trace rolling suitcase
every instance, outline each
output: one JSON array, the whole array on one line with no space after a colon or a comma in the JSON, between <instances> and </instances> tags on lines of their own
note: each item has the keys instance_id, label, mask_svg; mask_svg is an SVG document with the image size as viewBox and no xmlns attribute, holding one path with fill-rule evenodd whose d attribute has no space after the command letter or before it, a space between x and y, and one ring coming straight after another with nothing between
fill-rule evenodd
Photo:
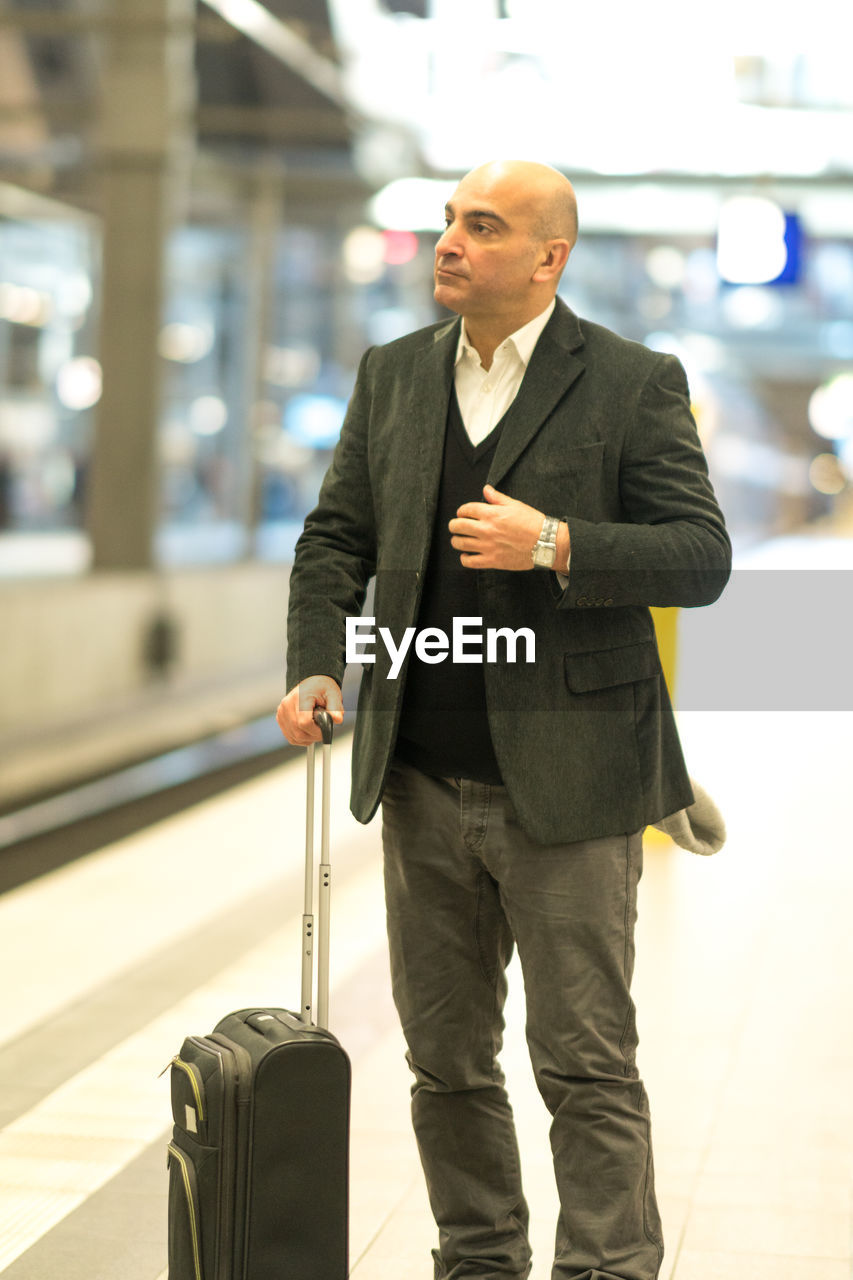
<instances>
[{"instance_id":1,"label":"rolling suitcase","mask_svg":"<svg viewBox=\"0 0 853 1280\"><path fill-rule=\"evenodd\" d=\"M169 1149L168 1280L344 1280L348 1270L348 1159L350 1064L344 1050L328 1030L330 857L329 844L331 717L320 709L314 715L322 730L323 778L318 943L317 1020L313 1021L314 746L308 748L305 899L303 922L302 1003L299 1015L280 1008L248 1008L227 1015L208 1036L189 1036L171 1064L171 1092L174 1127Z\"/></svg>"}]
</instances>

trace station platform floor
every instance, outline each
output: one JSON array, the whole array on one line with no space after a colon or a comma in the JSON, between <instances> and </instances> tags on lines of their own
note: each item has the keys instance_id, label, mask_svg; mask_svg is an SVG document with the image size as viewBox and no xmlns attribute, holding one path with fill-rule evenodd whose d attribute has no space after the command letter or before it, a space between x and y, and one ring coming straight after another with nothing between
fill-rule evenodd
<instances>
[{"instance_id":1,"label":"station platform floor","mask_svg":"<svg viewBox=\"0 0 853 1280\"><path fill-rule=\"evenodd\" d=\"M657 837L648 839L640 894L636 978L641 1068L651 1099L658 1188L667 1246L663 1280L850 1280L853 1134L853 853L848 812L853 715L849 712L696 712L679 716L689 769L721 806L729 831L726 847L712 858L698 858ZM299 758L0 897L0 969L4 975L0 1029L0 1273L9 1280L166 1280L166 1143L170 1125L168 1075L159 1076L188 1032L206 1033L225 1012L248 1004L297 1004L303 844L304 770ZM378 822L362 828L347 814L349 737L334 745L332 1025L352 1057L351 1275L357 1280L428 1280L434 1234L409 1125L409 1076L389 991ZM548 1280L556 1209L549 1162L548 1118L532 1083L523 1035L523 1001L518 971L513 966L504 1062L518 1121L535 1248L533 1280Z\"/></svg>"}]
</instances>

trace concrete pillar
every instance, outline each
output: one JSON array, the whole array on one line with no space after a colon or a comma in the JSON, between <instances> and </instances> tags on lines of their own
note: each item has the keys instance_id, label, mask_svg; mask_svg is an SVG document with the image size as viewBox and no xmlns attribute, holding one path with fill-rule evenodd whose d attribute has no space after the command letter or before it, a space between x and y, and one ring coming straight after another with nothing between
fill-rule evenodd
<instances>
[{"instance_id":1,"label":"concrete pillar","mask_svg":"<svg viewBox=\"0 0 853 1280\"><path fill-rule=\"evenodd\" d=\"M193 60L195 0L108 0L113 19L105 38L100 146L103 234L100 358L103 370L103 393L98 408L89 480L88 517L95 568L150 568L159 506L158 426L162 361L156 349L162 314L164 254L168 230L182 214L192 145L192 113L195 93Z\"/></svg>"},{"instance_id":2,"label":"concrete pillar","mask_svg":"<svg viewBox=\"0 0 853 1280\"><path fill-rule=\"evenodd\" d=\"M243 421L248 424L247 434L238 458L239 473L239 518L253 536L260 520L262 500L255 434L256 408L263 395L266 349L270 339L276 291L276 258L279 234L284 220L284 194L285 180L283 170L270 166L255 173L248 186L250 235L247 285L248 305L246 344L248 357ZM254 551L253 539L247 539L246 554L251 557Z\"/></svg>"}]
</instances>

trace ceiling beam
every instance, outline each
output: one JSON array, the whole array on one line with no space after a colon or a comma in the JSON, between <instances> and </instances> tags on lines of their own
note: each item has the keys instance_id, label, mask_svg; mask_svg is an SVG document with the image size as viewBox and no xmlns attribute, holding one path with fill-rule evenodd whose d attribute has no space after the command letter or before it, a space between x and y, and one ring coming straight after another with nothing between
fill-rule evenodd
<instances>
[{"instance_id":1,"label":"ceiling beam","mask_svg":"<svg viewBox=\"0 0 853 1280\"><path fill-rule=\"evenodd\" d=\"M288 23L276 17L257 0L204 0L205 4L226 23L264 49L330 101L353 116L340 67L330 59L318 53L309 42ZM214 40L224 38L214 23L180 19L166 20L141 14L137 17L127 13L94 12L22 11L2 8L0 12L0 27L12 28L24 35L35 37L77 36L106 33L117 28L150 34L166 29L173 33L180 26L193 26L201 38Z\"/></svg>"},{"instance_id":2,"label":"ceiling beam","mask_svg":"<svg viewBox=\"0 0 853 1280\"><path fill-rule=\"evenodd\" d=\"M243 34L282 62L291 71L336 105L352 114L348 96L345 91L341 69L332 61L316 52L312 45L287 23L276 17L256 0L204 0L205 4Z\"/></svg>"},{"instance_id":3,"label":"ceiling beam","mask_svg":"<svg viewBox=\"0 0 853 1280\"><path fill-rule=\"evenodd\" d=\"M345 121L338 112L324 106L278 107L274 106L198 103L195 109L196 123L201 134L240 135L254 135L263 139L306 142L348 141L350 135ZM0 128L47 119L53 127L63 126L67 129L81 129L97 122L100 105L93 99L87 101L63 99L34 102L0 103Z\"/></svg>"},{"instance_id":4,"label":"ceiling beam","mask_svg":"<svg viewBox=\"0 0 853 1280\"><path fill-rule=\"evenodd\" d=\"M350 135L346 123L339 114L324 107L281 107L226 105L203 103L196 108L196 118L200 135L240 136L251 135L272 141L297 142L348 142Z\"/></svg>"},{"instance_id":5,"label":"ceiling beam","mask_svg":"<svg viewBox=\"0 0 853 1280\"><path fill-rule=\"evenodd\" d=\"M48 10L18 10L2 9L0 13L0 28L11 28L23 35L37 38L79 36L112 32L116 30L128 30L141 34L155 34L162 31L180 29L192 29L196 26L194 18L166 18L144 14L136 14L123 12L83 12Z\"/></svg>"}]
</instances>

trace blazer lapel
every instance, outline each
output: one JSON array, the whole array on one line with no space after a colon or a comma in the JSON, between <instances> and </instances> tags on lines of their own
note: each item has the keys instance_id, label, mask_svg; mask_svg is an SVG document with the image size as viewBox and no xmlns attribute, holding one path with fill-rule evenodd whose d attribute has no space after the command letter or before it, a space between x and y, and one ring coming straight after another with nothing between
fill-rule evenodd
<instances>
[{"instance_id":1,"label":"blazer lapel","mask_svg":"<svg viewBox=\"0 0 853 1280\"><path fill-rule=\"evenodd\" d=\"M488 479L489 484L499 488L501 481L539 430L545 420L584 370L585 364L572 352L584 344L579 322L573 312L558 299L555 311L543 332L535 348L518 393L503 420L503 424Z\"/></svg>"},{"instance_id":2,"label":"blazer lapel","mask_svg":"<svg viewBox=\"0 0 853 1280\"><path fill-rule=\"evenodd\" d=\"M416 361L409 393L410 412L409 417L417 443L417 455L413 455L410 464L419 468L424 514L430 533L434 517L442 468L442 460L449 399L459 332L459 320L453 320L434 332L427 347L423 349Z\"/></svg>"}]
</instances>

